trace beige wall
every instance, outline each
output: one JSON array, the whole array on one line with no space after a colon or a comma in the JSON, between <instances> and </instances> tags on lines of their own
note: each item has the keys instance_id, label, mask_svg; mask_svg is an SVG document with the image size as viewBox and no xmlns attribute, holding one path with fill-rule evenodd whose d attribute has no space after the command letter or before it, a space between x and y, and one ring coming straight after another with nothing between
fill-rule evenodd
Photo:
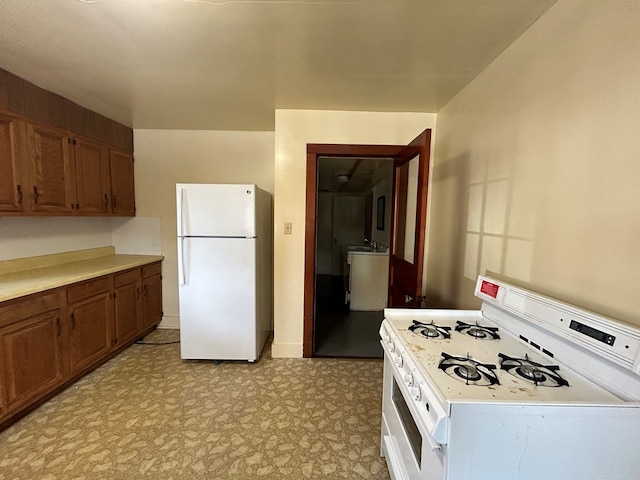
<instances>
[{"instance_id":1,"label":"beige wall","mask_svg":"<svg viewBox=\"0 0 640 480\"><path fill-rule=\"evenodd\" d=\"M0 219L0 260L28 257L100 247L112 245L111 218L81 218L59 217L7 217Z\"/></svg>"},{"instance_id":2,"label":"beige wall","mask_svg":"<svg viewBox=\"0 0 640 480\"><path fill-rule=\"evenodd\" d=\"M176 255L176 216L175 183L253 183L273 194L274 132L200 131L164 130L134 130L137 214L142 217L159 217L161 222L162 254L166 257L163 266L164 326L178 326L177 260Z\"/></svg>"},{"instance_id":3,"label":"beige wall","mask_svg":"<svg viewBox=\"0 0 640 480\"><path fill-rule=\"evenodd\" d=\"M435 114L350 112L294 110L276 110L275 149L275 183L274 272L275 276L274 333L273 355L277 357L302 357L304 284L304 239L306 184L306 144L312 143L363 144L406 144L427 128L435 129ZM293 223L292 235L284 235L283 228L285 222Z\"/></svg>"},{"instance_id":4,"label":"beige wall","mask_svg":"<svg viewBox=\"0 0 640 480\"><path fill-rule=\"evenodd\" d=\"M640 1L561 0L439 113L433 176L427 294L431 305L455 307L476 307L480 304L473 296L474 277L479 273L494 272L531 288L636 325L640 325L640 134L640 9Z\"/></svg>"}]
</instances>

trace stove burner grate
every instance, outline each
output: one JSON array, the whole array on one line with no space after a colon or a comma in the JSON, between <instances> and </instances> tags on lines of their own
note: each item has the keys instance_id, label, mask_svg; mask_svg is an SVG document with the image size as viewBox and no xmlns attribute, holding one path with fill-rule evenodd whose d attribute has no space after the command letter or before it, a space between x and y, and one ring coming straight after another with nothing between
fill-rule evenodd
<instances>
[{"instance_id":1,"label":"stove burner grate","mask_svg":"<svg viewBox=\"0 0 640 480\"><path fill-rule=\"evenodd\" d=\"M451 336L450 331L452 327L438 325L433 322L433 319L430 323L426 323L415 320L413 320L413 324L407 328L414 333L419 334L427 338L436 339L442 338L449 339Z\"/></svg>"},{"instance_id":2,"label":"stove burner grate","mask_svg":"<svg viewBox=\"0 0 640 480\"><path fill-rule=\"evenodd\" d=\"M456 331L464 333L477 339L487 339L489 340L500 339L498 332L498 327L494 327L484 326L477 323L473 324L469 324L465 322L457 320L455 329Z\"/></svg>"},{"instance_id":3,"label":"stove burner grate","mask_svg":"<svg viewBox=\"0 0 640 480\"><path fill-rule=\"evenodd\" d=\"M499 352L500 362L500 368L508 372L517 377L522 378L531 382L538 386L556 387L563 386L569 386L569 383L561 376L556 372L561 368L557 365L543 365L529 359L527 354L524 358L511 357Z\"/></svg>"},{"instance_id":4,"label":"stove burner grate","mask_svg":"<svg viewBox=\"0 0 640 480\"><path fill-rule=\"evenodd\" d=\"M475 360L467 355L466 357L454 356L441 352L442 358L437 368L442 370L448 375L459 380L464 382L468 385L477 385L482 386L499 385L500 383L495 372L496 365L488 364L484 364Z\"/></svg>"}]
</instances>

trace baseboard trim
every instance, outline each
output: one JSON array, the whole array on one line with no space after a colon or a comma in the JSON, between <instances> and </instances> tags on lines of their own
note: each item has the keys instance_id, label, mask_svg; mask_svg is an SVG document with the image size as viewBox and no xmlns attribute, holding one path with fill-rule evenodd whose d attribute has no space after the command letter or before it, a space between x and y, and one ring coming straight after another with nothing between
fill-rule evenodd
<instances>
[{"instance_id":1,"label":"baseboard trim","mask_svg":"<svg viewBox=\"0 0 640 480\"><path fill-rule=\"evenodd\" d=\"M180 325L179 316L163 316L163 317L157 328L162 329L180 329Z\"/></svg>"},{"instance_id":2,"label":"baseboard trim","mask_svg":"<svg viewBox=\"0 0 640 480\"><path fill-rule=\"evenodd\" d=\"M277 358L302 358L303 354L303 345L300 343L278 343L274 340L272 347L272 357Z\"/></svg>"}]
</instances>

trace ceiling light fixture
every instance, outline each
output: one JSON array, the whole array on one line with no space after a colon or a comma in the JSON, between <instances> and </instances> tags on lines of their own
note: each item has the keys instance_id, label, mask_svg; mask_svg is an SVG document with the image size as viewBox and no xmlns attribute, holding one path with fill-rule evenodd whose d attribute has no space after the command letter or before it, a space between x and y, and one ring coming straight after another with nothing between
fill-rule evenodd
<instances>
[{"instance_id":1,"label":"ceiling light fixture","mask_svg":"<svg viewBox=\"0 0 640 480\"><path fill-rule=\"evenodd\" d=\"M347 175L341 174L342 175L337 175L336 180L338 184L344 184L348 182L349 178Z\"/></svg>"}]
</instances>

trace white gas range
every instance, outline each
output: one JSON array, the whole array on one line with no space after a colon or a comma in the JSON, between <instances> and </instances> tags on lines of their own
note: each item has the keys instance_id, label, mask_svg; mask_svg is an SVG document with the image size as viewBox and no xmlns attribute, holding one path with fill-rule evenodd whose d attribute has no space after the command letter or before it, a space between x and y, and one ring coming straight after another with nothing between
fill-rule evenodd
<instances>
[{"instance_id":1,"label":"white gas range","mask_svg":"<svg viewBox=\"0 0 640 480\"><path fill-rule=\"evenodd\" d=\"M484 301L480 311L387 309L380 333L385 354L381 450L394 480L572 480L640 480L640 330L568 304L486 277L479 277L475 294Z\"/></svg>"}]
</instances>

